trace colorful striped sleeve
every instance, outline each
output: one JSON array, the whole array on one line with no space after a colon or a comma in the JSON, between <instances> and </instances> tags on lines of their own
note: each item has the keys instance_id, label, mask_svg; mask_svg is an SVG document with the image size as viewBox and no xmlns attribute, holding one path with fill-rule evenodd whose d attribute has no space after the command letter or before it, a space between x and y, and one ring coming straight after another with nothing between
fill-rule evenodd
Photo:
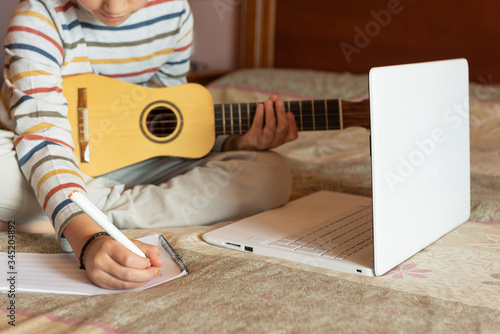
<instances>
[{"instance_id":1,"label":"colorful striped sleeve","mask_svg":"<svg viewBox=\"0 0 500 334\"><path fill-rule=\"evenodd\" d=\"M71 134L71 126L67 118L67 108L66 101L62 93L62 78L61 69L65 59L65 55L59 27L53 20L54 14L42 1L22 1L16 10L7 33L5 45L6 56L5 79L2 91L2 99L8 109L7 122L16 134L14 144L21 169L33 188L40 204L51 220L59 238L64 225L82 210L66 199L67 195L74 189L85 191L83 177L78 170L76 160L73 154L73 144Z\"/></svg>"}]
</instances>

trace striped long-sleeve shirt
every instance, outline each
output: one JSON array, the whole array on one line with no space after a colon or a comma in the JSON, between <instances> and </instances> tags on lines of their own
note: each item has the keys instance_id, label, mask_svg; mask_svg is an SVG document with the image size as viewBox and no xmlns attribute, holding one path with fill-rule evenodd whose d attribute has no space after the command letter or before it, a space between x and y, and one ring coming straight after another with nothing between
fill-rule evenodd
<instances>
[{"instance_id":1,"label":"striped long-sleeve shirt","mask_svg":"<svg viewBox=\"0 0 500 334\"><path fill-rule=\"evenodd\" d=\"M25 0L20 2L11 20L5 43L6 59L4 67L5 80L1 91L0 126L15 132L14 145L22 171L32 187L39 202L53 223L61 246L68 251L60 235L64 228L74 217L82 213L80 209L68 199L68 195L75 189L85 193L85 185L74 155L70 124L67 118L67 103L62 91L62 79L67 76L91 72L129 82L154 86L169 86L185 83L185 76L188 70L192 41L193 19L187 0L149 0L145 7L131 15L125 22L116 27L110 27L101 23L74 0Z\"/></svg>"}]
</instances>

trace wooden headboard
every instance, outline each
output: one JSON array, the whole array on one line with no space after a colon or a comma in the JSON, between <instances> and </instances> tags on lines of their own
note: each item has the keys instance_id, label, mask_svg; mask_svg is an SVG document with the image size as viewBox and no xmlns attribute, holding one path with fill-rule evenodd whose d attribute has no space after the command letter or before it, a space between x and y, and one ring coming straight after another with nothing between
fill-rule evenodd
<instances>
[{"instance_id":1,"label":"wooden headboard","mask_svg":"<svg viewBox=\"0 0 500 334\"><path fill-rule=\"evenodd\" d=\"M498 15L500 11L500 2L493 0L476 1L472 0L378 0L364 1L342 0L245 0L242 6L243 29L241 55L242 67L304 68L340 72L367 73L371 67L376 66L464 57L468 60L470 69L470 80L482 83L500 83L500 25Z\"/></svg>"}]
</instances>

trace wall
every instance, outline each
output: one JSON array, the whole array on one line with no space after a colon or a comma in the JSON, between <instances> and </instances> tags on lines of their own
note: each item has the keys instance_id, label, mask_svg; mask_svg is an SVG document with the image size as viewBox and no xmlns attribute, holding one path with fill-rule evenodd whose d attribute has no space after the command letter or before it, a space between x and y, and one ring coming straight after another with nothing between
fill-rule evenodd
<instances>
[{"instance_id":1,"label":"wall","mask_svg":"<svg viewBox=\"0 0 500 334\"><path fill-rule=\"evenodd\" d=\"M285 68L306 68L327 71L359 73L368 73L371 67L376 66L427 61L452 58L466 58L469 62L469 80L484 83L496 83L500 69L500 49L497 45L500 40L500 29L498 17L500 6L499 0L485 0L480 3L475 0L464 0L459 3L454 0L421 0L417 1L405 0L338 1L326 0L317 0L305 10L305 1L301 0L277 1L276 20L275 66Z\"/></svg>"},{"instance_id":2,"label":"wall","mask_svg":"<svg viewBox=\"0 0 500 334\"><path fill-rule=\"evenodd\" d=\"M240 11L240 6L241 0L189 0L192 10L194 18L194 53L192 57L192 63L200 65L200 70L218 71L223 70L230 70L236 68L238 64L239 31Z\"/></svg>"}]
</instances>

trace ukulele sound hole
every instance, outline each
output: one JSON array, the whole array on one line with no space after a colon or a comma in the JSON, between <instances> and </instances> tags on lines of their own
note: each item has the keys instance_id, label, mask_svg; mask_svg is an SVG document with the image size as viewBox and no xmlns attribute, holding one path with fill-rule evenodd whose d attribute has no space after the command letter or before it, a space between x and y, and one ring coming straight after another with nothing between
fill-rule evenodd
<instances>
[{"instance_id":1,"label":"ukulele sound hole","mask_svg":"<svg viewBox=\"0 0 500 334\"><path fill-rule=\"evenodd\" d=\"M177 117L174 112L170 109L163 106L159 106L150 111L146 118L146 127L150 133L157 137L164 138L172 134L176 130L178 122Z\"/></svg>"},{"instance_id":2,"label":"ukulele sound hole","mask_svg":"<svg viewBox=\"0 0 500 334\"><path fill-rule=\"evenodd\" d=\"M168 101L163 100L159 100L151 103L143 109L139 121L141 130L145 137L151 141L158 144L165 144L173 141L181 134L183 127L183 117L179 108L174 104Z\"/></svg>"}]
</instances>

